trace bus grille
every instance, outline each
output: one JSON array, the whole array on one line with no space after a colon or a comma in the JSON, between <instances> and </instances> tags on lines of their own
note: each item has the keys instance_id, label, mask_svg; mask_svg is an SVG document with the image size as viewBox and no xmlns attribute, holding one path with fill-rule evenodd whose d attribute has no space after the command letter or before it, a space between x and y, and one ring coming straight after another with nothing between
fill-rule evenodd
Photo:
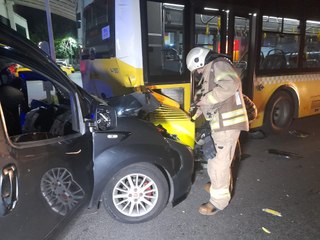
<instances>
[{"instance_id":1,"label":"bus grille","mask_svg":"<svg viewBox=\"0 0 320 240\"><path fill-rule=\"evenodd\" d=\"M164 119L169 120L184 120L189 119L185 112L180 109L173 108L168 106L162 105L153 112L150 117L151 117L151 120L155 120L155 121Z\"/></svg>"}]
</instances>

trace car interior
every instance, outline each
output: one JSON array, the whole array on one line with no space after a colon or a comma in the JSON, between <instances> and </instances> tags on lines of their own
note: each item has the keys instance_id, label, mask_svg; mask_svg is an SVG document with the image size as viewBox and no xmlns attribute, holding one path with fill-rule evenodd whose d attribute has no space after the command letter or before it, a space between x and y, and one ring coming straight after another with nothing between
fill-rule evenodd
<instances>
[{"instance_id":1,"label":"car interior","mask_svg":"<svg viewBox=\"0 0 320 240\"><path fill-rule=\"evenodd\" d=\"M0 61L0 100L6 124L8 134L13 142L25 142L34 141L64 136L70 134L75 133L72 126L72 117L70 96L67 90L63 87L46 78L42 75L36 72L15 63L11 63Z\"/></svg>"}]
</instances>

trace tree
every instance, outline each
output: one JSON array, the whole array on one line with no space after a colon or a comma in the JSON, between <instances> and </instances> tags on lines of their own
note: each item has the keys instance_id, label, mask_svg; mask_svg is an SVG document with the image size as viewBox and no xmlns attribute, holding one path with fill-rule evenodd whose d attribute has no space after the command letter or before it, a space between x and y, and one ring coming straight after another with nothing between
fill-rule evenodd
<instances>
[{"instance_id":1,"label":"tree","mask_svg":"<svg viewBox=\"0 0 320 240\"><path fill-rule=\"evenodd\" d=\"M73 57L77 54L78 50L78 44L76 40L74 38L70 37L65 37L64 39L58 40L55 41L56 51L57 58L66 58L73 59Z\"/></svg>"}]
</instances>

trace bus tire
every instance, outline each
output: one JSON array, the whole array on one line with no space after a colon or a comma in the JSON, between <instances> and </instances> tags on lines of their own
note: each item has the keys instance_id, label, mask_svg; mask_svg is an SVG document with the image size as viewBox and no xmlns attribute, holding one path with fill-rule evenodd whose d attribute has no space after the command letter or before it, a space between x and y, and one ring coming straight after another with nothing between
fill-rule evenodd
<instances>
[{"instance_id":1,"label":"bus tire","mask_svg":"<svg viewBox=\"0 0 320 240\"><path fill-rule=\"evenodd\" d=\"M293 120L294 112L294 102L291 96L288 92L284 91L279 91L274 93L269 101L268 106L267 104L266 111L264 121L264 129L266 133L273 133L278 134L283 132L287 130L291 125Z\"/></svg>"}]
</instances>

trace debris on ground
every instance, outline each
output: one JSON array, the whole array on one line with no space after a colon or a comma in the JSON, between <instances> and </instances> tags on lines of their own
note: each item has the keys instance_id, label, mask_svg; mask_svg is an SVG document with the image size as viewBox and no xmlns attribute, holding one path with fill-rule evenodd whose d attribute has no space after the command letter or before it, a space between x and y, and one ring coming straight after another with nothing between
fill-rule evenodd
<instances>
[{"instance_id":1,"label":"debris on ground","mask_svg":"<svg viewBox=\"0 0 320 240\"><path fill-rule=\"evenodd\" d=\"M240 159L241 160L245 160L247 158L251 157L251 155L243 153L242 152Z\"/></svg>"},{"instance_id":2,"label":"debris on ground","mask_svg":"<svg viewBox=\"0 0 320 240\"><path fill-rule=\"evenodd\" d=\"M284 151L275 149L270 149L269 148L268 153L280 156L281 157L288 158L286 159L295 158L304 158L300 155L295 153L289 152Z\"/></svg>"},{"instance_id":3,"label":"debris on ground","mask_svg":"<svg viewBox=\"0 0 320 240\"><path fill-rule=\"evenodd\" d=\"M249 130L248 136L252 139L262 139L266 138L266 134L262 131L260 130L251 130L250 132Z\"/></svg>"},{"instance_id":4,"label":"debris on ground","mask_svg":"<svg viewBox=\"0 0 320 240\"><path fill-rule=\"evenodd\" d=\"M262 229L265 233L270 234L272 233L267 229L268 228L262 227L262 228Z\"/></svg>"},{"instance_id":5,"label":"debris on ground","mask_svg":"<svg viewBox=\"0 0 320 240\"><path fill-rule=\"evenodd\" d=\"M262 209L262 211L266 212L275 216L282 217L282 214L279 212L278 211L267 208L263 208L265 209Z\"/></svg>"},{"instance_id":6,"label":"debris on ground","mask_svg":"<svg viewBox=\"0 0 320 240\"><path fill-rule=\"evenodd\" d=\"M305 138L309 136L309 134L301 131L295 130L289 130L289 133L294 136L302 138Z\"/></svg>"}]
</instances>

